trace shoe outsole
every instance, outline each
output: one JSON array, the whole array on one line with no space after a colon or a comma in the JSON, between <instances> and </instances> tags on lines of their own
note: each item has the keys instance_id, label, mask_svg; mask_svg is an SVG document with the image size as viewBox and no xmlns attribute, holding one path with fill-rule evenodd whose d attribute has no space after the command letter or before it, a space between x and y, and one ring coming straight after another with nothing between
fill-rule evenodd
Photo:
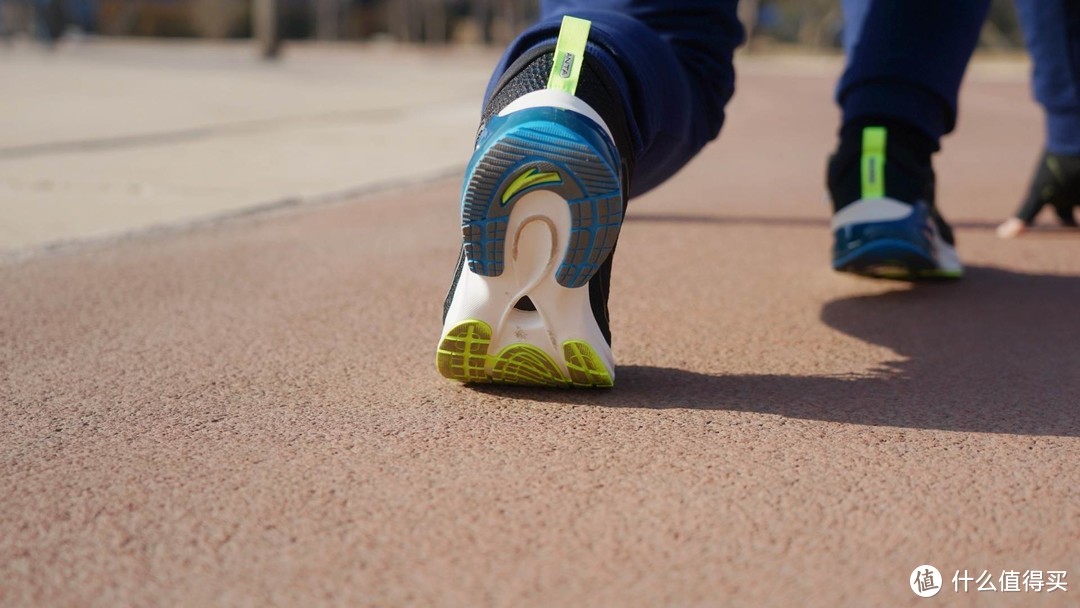
<instances>
[{"instance_id":1,"label":"shoe outsole","mask_svg":"<svg viewBox=\"0 0 1080 608\"><path fill-rule=\"evenodd\" d=\"M609 388L615 383L611 351L590 309L589 282L613 252L623 221L624 204L619 158L603 127L577 112L551 107L535 107L500 117L488 125L490 139L478 148L468 169L462 194L462 231L466 269L455 286L436 356L436 366L443 377L466 383L487 383L541 387ZM516 306L526 296L534 307Z\"/></svg>"},{"instance_id":2,"label":"shoe outsole","mask_svg":"<svg viewBox=\"0 0 1080 608\"><path fill-rule=\"evenodd\" d=\"M618 238L623 217L622 193L613 158L604 158L596 145L568 126L544 119L546 113L560 110L533 112L530 121L510 128L487 150L475 165L464 192L462 210L464 244L469 267L473 272L486 276L499 276L504 270L506 233L511 212L521 196L539 187L550 190L567 199L573 222L570 244L557 271L556 280L565 287L574 288L584 286L598 270L613 249ZM531 175L557 175L560 181L511 191L517 179ZM584 121L584 118L568 117L562 111L561 121Z\"/></svg>"},{"instance_id":3,"label":"shoe outsole","mask_svg":"<svg viewBox=\"0 0 1080 608\"><path fill-rule=\"evenodd\" d=\"M552 387L608 388L613 386L613 381L603 362L587 342L570 339L563 344L564 363L570 374L564 375L559 366L547 353L531 344L519 343L508 345L495 355L490 353L492 334L490 326L480 320L470 320L455 326L444 337L437 351L436 364L441 374L445 377L467 383L484 383Z\"/></svg>"},{"instance_id":4,"label":"shoe outsole","mask_svg":"<svg viewBox=\"0 0 1080 608\"><path fill-rule=\"evenodd\" d=\"M962 278L962 271L945 270L938 267L937 262L920 249L910 243L895 239L883 239L866 244L834 262L834 269L841 272L846 272L868 277L900 280L939 279L949 280Z\"/></svg>"}]
</instances>

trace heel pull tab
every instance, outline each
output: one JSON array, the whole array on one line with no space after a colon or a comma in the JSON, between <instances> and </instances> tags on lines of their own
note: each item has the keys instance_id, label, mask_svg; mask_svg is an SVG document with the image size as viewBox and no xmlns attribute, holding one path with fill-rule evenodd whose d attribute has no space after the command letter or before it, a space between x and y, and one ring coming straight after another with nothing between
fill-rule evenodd
<instances>
[{"instance_id":1,"label":"heel pull tab","mask_svg":"<svg viewBox=\"0 0 1080 608\"><path fill-rule=\"evenodd\" d=\"M564 15L556 47L552 67L546 88L559 90L575 95L583 62L587 40L591 27L590 21Z\"/></svg>"},{"instance_id":2,"label":"heel pull tab","mask_svg":"<svg viewBox=\"0 0 1080 608\"><path fill-rule=\"evenodd\" d=\"M865 127L862 133L861 180L861 199L876 199L885 197L885 173L887 129L881 126Z\"/></svg>"}]
</instances>

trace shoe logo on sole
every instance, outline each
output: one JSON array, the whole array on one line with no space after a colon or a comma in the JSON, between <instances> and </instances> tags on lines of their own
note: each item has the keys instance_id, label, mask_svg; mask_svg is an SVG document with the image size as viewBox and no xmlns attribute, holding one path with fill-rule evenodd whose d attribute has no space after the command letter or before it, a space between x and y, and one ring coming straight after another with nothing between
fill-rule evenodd
<instances>
[{"instance_id":1,"label":"shoe logo on sole","mask_svg":"<svg viewBox=\"0 0 1080 608\"><path fill-rule=\"evenodd\" d=\"M501 205L505 207L512 198L526 189L542 185L553 184L561 184L563 181L559 173L555 172L541 172L534 167L516 177L510 184L504 192L501 198Z\"/></svg>"}]
</instances>

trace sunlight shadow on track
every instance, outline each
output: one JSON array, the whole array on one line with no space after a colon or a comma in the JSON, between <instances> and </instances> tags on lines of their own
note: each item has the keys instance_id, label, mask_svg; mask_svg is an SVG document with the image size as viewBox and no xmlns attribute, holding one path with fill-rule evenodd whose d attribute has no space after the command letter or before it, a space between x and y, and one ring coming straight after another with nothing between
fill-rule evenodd
<instances>
[{"instance_id":1,"label":"sunlight shadow on track","mask_svg":"<svg viewBox=\"0 0 1080 608\"><path fill-rule=\"evenodd\" d=\"M723 410L754 412L803 419L876 426L1041 436L1080 437L1080 324L1076 322L1080 295L1080 277L1022 274L993 268L969 267L966 279L955 284L916 284L909 290L834 300L824 305L819 316L825 325L863 341L892 349L905 360L889 363L868 375L820 377L773 375L715 375L648 366L619 366L616 388L609 391L555 391L486 387L483 392L545 402L620 408Z\"/></svg>"}]
</instances>

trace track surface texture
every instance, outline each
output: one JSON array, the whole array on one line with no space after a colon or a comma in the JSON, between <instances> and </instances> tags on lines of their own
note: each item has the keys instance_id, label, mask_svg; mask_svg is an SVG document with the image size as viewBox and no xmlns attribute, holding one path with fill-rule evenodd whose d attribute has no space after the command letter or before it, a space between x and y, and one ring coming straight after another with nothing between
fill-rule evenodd
<instances>
[{"instance_id":1,"label":"track surface texture","mask_svg":"<svg viewBox=\"0 0 1080 608\"><path fill-rule=\"evenodd\" d=\"M672 182L630 205L615 261L611 304L617 387L601 391L474 389L444 380L433 366L442 304L459 248L458 180L447 180L344 202L270 212L199 227L8 260L0 270L0 606L408 605L475 606L741 606L1076 605L1080 578L1080 234L1046 229L1013 241L996 240L993 229L1017 204L1035 161L1042 127L1023 77L973 76L965 86L960 127L938 158L939 201L957 229L968 278L954 285L877 282L832 273L823 174L838 118L830 101L837 65L817 72L762 62L744 66L724 134ZM953 593L951 581L934 600L920 600L907 585L912 568L928 562L950 579L955 571L1068 570L1068 593Z\"/></svg>"}]
</instances>

